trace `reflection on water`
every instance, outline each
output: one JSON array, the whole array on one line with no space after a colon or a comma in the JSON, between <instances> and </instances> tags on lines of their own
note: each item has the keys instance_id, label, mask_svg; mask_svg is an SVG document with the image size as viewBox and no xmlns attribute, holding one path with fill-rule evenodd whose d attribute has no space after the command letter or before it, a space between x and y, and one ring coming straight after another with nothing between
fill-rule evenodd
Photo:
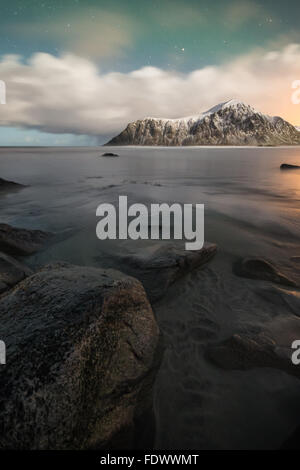
<instances>
[{"instance_id":1,"label":"reflection on water","mask_svg":"<svg viewBox=\"0 0 300 470\"><path fill-rule=\"evenodd\" d=\"M166 351L155 389L155 408L157 420L156 448L276 448L300 421L299 381L275 370L221 371L209 364L202 355L207 342L222 339L242 328L253 330L276 315L287 314L282 307L271 305L255 293L258 281L249 281L232 275L232 264L237 256L264 255L282 266L294 277L299 275L300 264L295 261L300 255L300 170L280 171L280 163L300 164L300 148L117 148L120 158L101 158L104 149L86 148L62 149L0 149L0 177L30 185L21 191L0 197L1 221L30 228L39 228L57 233L57 243L31 258L32 265L60 259L80 264L116 264L111 255L131 251L147 242L117 241L100 242L96 237L96 208L102 202L117 202L120 194L128 196L129 204L136 202L150 203L157 202L205 203L205 239L219 245L218 255L205 269L192 273L177 284L154 309L165 338Z\"/></svg>"}]
</instances>

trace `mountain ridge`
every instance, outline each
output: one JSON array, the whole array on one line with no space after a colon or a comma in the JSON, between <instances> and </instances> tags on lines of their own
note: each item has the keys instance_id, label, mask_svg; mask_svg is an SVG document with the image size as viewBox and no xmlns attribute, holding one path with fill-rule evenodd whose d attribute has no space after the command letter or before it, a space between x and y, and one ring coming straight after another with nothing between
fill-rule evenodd
<instances>
[{"instance_id":1,"label":"mountain ridge","mask_svg":"<svg viewBox=\"0 0 300 470\"><path fill-rule=\"evenodd\" d=\"M220 103L201 114L173 119L148 117L129 123L124 130L105 145L141 145L182 146L205 145L257 145L261 146L284 145L300 145L300 133L296 127L278 116L269 116L258 111L249 105L235 99Z\"/></svg>"}]
</instances>

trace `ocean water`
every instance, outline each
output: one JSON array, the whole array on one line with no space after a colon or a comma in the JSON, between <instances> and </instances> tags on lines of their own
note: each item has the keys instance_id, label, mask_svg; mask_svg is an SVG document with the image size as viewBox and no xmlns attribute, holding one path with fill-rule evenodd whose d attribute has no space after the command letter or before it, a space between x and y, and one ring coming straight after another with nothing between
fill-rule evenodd
<instances>
[{"instance_id":1,"label":"ocean water","mask_svg":"<svg viewBox=\"0 0 300 470\"><path fill-rule=\"evenodd\" d=\"M203 269L192 272L169 289L167 295L153 307L165 340L164 359L156 381L154 400L157 428L154 446L159 449L213 449L278 448L300 420L300 381L278 370L265 368L246 371L226 371L216 368L204 358L205 347L210 342L218 341L240 331L255 331L266 322L289 312L268 302L257 295L256 289L266 283L236 277L232 272L232 264L239 256L263 255L277 264L296 280L300 278L300 267L291 261L291 257L300 255L300 170L280 171L280 164L284 162L300 164L300 148L199 148L106 147L102 148L0 148L0 177L28 185L24 190L0 196L0 221L27 228L37 228L56 232L55 243L27 260L34 266L57 260L65 260L76 264L118 267L116 254L133 253L152 241L134 242L129 240L100 242L96 237L96 207L103 202L117 203L119 195L127 195L129 204L136 202L198 203L205 205L205 239L218 245L218 252L214 260ZM110 150L119 154L120 158L105 158L100 155Z\"/></svg>"}]
</instances>

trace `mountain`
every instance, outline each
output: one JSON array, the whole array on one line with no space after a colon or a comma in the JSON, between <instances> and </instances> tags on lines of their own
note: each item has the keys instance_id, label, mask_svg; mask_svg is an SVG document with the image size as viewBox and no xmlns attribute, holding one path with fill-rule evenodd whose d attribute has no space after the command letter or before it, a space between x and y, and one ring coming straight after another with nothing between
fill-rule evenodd
<instances>
[{"instance_id":1,"label":"mountain","mask_svg":"<svg viewBox=\"0 0 300 470\"><path fill-rule=\"evenodd\" d=\"M264 146L273 145L300 145L300 133L295 127L280 117L272 117L257 111L250 106L237 100L231 100L220 104L199 115L175 119L147 118L133 122L127 125L126 129L107 143L106 145L150 145L173 146L210 145L260 145Z\"/></svg>"}]
</instances>

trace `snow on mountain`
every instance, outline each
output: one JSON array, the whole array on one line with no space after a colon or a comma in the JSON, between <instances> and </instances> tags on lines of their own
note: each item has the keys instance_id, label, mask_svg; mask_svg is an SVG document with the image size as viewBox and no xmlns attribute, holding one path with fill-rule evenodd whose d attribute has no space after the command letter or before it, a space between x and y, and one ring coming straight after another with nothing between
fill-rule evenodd
<instances>
[{"instance_id":1,"label":"snow on mountain","mask_svg":"<svg viewBox=\"0 0 300 470\"><path fill-rule=\"evenodd\" d=\"M125 130L111 140L107 145L155 145L170 146L193 145L293 145L300 144L300 137L297 129L282 118L269 116L257 111L252 107L240 101L234 99L217 105L207 111L197 115L174 119L148 117L128 124Z\"/></svg>"}]
</instances>

